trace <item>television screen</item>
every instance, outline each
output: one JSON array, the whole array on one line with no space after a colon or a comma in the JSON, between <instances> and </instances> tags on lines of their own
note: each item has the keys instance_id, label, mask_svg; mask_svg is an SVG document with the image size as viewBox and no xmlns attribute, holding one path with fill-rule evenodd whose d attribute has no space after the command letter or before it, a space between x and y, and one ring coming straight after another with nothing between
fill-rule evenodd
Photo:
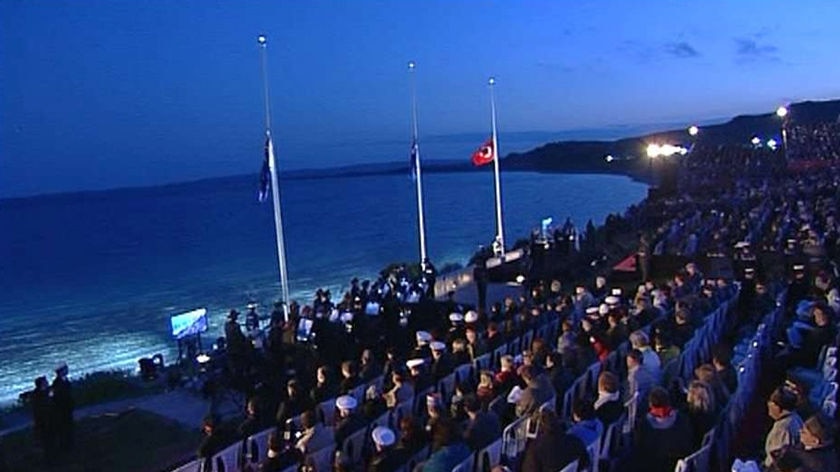
<instances>
[{"instance_id":1,"label":"television screen","mask_svg":"<svg viewBox=\"0 0 840 472\"><path fill-rule=\"evenodd\" d=\"M170 317L172 336L177 339L181 339L207 331L208 327L207 312L206 308L201 308L192 311L176 315Z\"/></svg>"}]
</instances>

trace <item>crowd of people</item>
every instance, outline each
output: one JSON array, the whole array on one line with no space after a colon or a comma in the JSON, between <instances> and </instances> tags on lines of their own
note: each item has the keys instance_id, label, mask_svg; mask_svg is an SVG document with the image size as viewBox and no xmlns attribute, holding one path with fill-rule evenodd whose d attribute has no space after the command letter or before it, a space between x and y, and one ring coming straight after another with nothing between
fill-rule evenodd
<instances>
[{"instance_id":1,"label":"crowd of people","mask_svg":"<svg viewBox=\"0 0 840 472\"><path fill-rule=\"evenodd\" d=\"M699 142L680 169L682 184L676 193L648 199L611 218L601 230L587 230L590 245L608 245L617 232L640 235L639 281L617 284L608 273L581 269L578 277L558 279L545 264L529 276L529 292L476 306L461 306L451 297L441 302L432 298L434 271L430 267L411 278L402 266L372 283L354 281L338 303L324 289L306 306L291 305L288 318L278 306L265 333L241 327L235 309L225 326L225 350L206 367L219 372L248 397L243 420L224 422L211 414L204 422L198 460L214 467L233 446L236 468L263 471L309 470L428 471L475 470L558 471L568 466L604 470L673 471L682 461L707 448L735 451L717 431L726 419L731 399L745 394L738 368L741 345L781 303L785 313L772 335L773 367L767 374L789 373L766 401L767 425L763 450L738 448L742 459L752 459L768 470L837 470L836 425L836 368L821 368L836 359L838 311L840 307L836 261L840 172L833 169L789 175L781 171L779 154L757 149L704 148ZM655 260L670 257L684 261L672 272L657 270ZM726 452L705 466L729 471L733 458ZM577 236L563 251L579 251ZM264 449L254 448L258 437L265 437ZM566 230L555 241L570 241ZM245 319L260 319L254 308Z\"/></svg>"}]
</instances>

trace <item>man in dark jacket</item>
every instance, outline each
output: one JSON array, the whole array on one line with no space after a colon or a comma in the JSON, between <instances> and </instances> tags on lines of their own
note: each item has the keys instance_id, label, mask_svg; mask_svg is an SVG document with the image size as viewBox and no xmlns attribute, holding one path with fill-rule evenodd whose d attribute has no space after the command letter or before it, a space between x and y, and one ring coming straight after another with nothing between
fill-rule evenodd
<instances>
[{"instance_id":1,"label":"man in dark jacket","mask_svg":"<svg viewBox=\"0 0 840 472\"><path fill-rule=\"evenodd\" d=\"M202 427L204 436L197 450L197 457L201 459L210 460L213 456L224 448L224 443L225 439L220 432L216 420L212 415L209 415L204 418Z\"/></svg>"},{"instance_id":2,"label":"man in dark jacket","mask_svg":"<svg viewBox=\"0 0 840 472\"><path fill-rule=\"evenodd\" d=\"M371 437L375 448L375 452L368 463L367 472L388 472L396 470L406 462L408 458L400 451L393 447L396 442L396 436L392 430L386 427L378 426L372 430Z\"/></svg>"},{"instance_id":3,"label":"man in dark jacket","mask_svg":"<svg viewBox=\"0 0 840 472\"><path fill-rule=\"evenodd\" d=\"M562 469L575 460L580 460L579 464L586 461L587 451L581 440L574 436L565 433L554 412L550 410L544 410L539 413L539 421L537 437L530 442L526 449L521 470L531 472L556 472Z\"/></svg>"},{"instance_id":4,"label":"man in dark jacket","mask_svg":"<svg viewBox=\"0 0 840 472\"><path fill-rule=\"evenodd\" d=\"M51 419L52 411L49 394L49 383L46 377L42 376L35 379L35 389L31 392L30 403L32 407L33 423L33 428L36 438L40 443L44 450L45 457L50 460L54 452L55 432Z\"/></svg>"},{"instance_id":5,"label":"man in dark jacket","mask_svg":"<svg viewBox=\"0 0 840 472\"><path fill-rule=\"evenodd\" d=\"M636 470L647 472L669 472L673 471L678 460L692 453L692 433L691 426L686 417L671 407L668 393L660 387L654 387L649 394L649 411L645 417L638 422L635 434Z\"/></svg>"},{"instance_id":6,"label":"man in dark jacket","mask_svg":"<svg viewBox=\"0 0 840 472\"><path fill-rule=\"evenodd\" d=\"M473 450L478 450L487 446L500 437L502 432L499 419L497 415L491 411L484 412L480 401L474 395L470 395L464 398L464 407L469 419L466 427L464 431L464 439L468 446Z\"/></svg>"},{"instance_id":7,"label":"man in dark jacket","mask_svg":"<svg viewBox=\"0 0 840 472\"><path fill-rule=\"evenodd\" d=\"M344 440L354 433L362 428L368 425L362 416L356 412L358 403L354 397L346 395L336 398L336 405L338 412L338 417L334 435L336 447L342 447Z\"/></svg>"}]
</instances>

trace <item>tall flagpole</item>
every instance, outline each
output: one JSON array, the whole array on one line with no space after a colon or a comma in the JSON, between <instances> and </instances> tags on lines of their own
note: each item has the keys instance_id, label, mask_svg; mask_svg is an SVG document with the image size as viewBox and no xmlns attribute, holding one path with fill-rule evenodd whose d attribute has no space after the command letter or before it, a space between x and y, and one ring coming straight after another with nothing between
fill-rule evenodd
<instances>
[{"instance_id":1,"label":"tall flagpole","mask_svg":"<svg viewBox=\"0 0 840 472\"><path fill-rule=\"evenodd\" d=\"M422 186L422 178L418 137L418 126L416 96L416 80L415 75L416 63L411 60L408 65L411 80L412 132L412 156L415 175L418 221L418 226L420 250L420 264L421 270L425 270L427 258L423 199Z\"/></svg>"},{"instance_id":2,"label":"tall flagpole","mask_svg":"<svg viewBox=\"0 0 840 472\"><path fill-rule=\"evenodd\" d=\"M496 219L497 225L497 238L500 248L500 254L503 260L505 254L505 247L503 223L500 178L500 155L498 146L497 135L495 97L494 87L495 83L495 77L490 77L488 81L490 92L492 133L493 157L495 188Z\"/></svg>"},{"instance_id":3,"label":"tall flagpole","mask_svg":"<svg viewBox=\"0 0 840 472\"><path fill-rule=\"evenodd\" d=\"M262 77L263 81L265 106L265 131L268 144L268 155L271 178L271 189L273 204L277 250L281 290L283 312L285 321L289 321L289 297L288 276L286 264L283 229L278 181L278 174L271 131L270 103L267 73L267 66L266 51L267 39L263 34L258 37L261 54Z\"/></svg>"}]
</instances>

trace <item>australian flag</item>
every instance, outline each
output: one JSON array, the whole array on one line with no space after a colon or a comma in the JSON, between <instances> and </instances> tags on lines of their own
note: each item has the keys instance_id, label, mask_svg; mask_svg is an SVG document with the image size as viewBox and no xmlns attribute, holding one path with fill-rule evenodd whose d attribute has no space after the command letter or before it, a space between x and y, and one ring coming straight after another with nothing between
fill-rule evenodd
<instances>
[{"instance_id":1,"label":"australian flag","mask_svg":"<svg viewBox=\"0 0 840 472\"><path fill-rule=\"evenodd\" d=\"M416 179L418 164L419 166L419 146L415 138L412 142L410 152L410 174L412 179L414 180Z\"/></svg>"},{"instance_id":2,"label":"australian flag","mask_svg":"<svg viewBox=\"0 0 840 472\"><path fill-rule=\"evenodd\" d=\"M263 202L267 199L271 189L271 179L269 163L269 156L271 152L271 144L270 137L267 136L265 146L264 159L260 175L258 194L258 201Z\"/></svg>"}]
</instances>

